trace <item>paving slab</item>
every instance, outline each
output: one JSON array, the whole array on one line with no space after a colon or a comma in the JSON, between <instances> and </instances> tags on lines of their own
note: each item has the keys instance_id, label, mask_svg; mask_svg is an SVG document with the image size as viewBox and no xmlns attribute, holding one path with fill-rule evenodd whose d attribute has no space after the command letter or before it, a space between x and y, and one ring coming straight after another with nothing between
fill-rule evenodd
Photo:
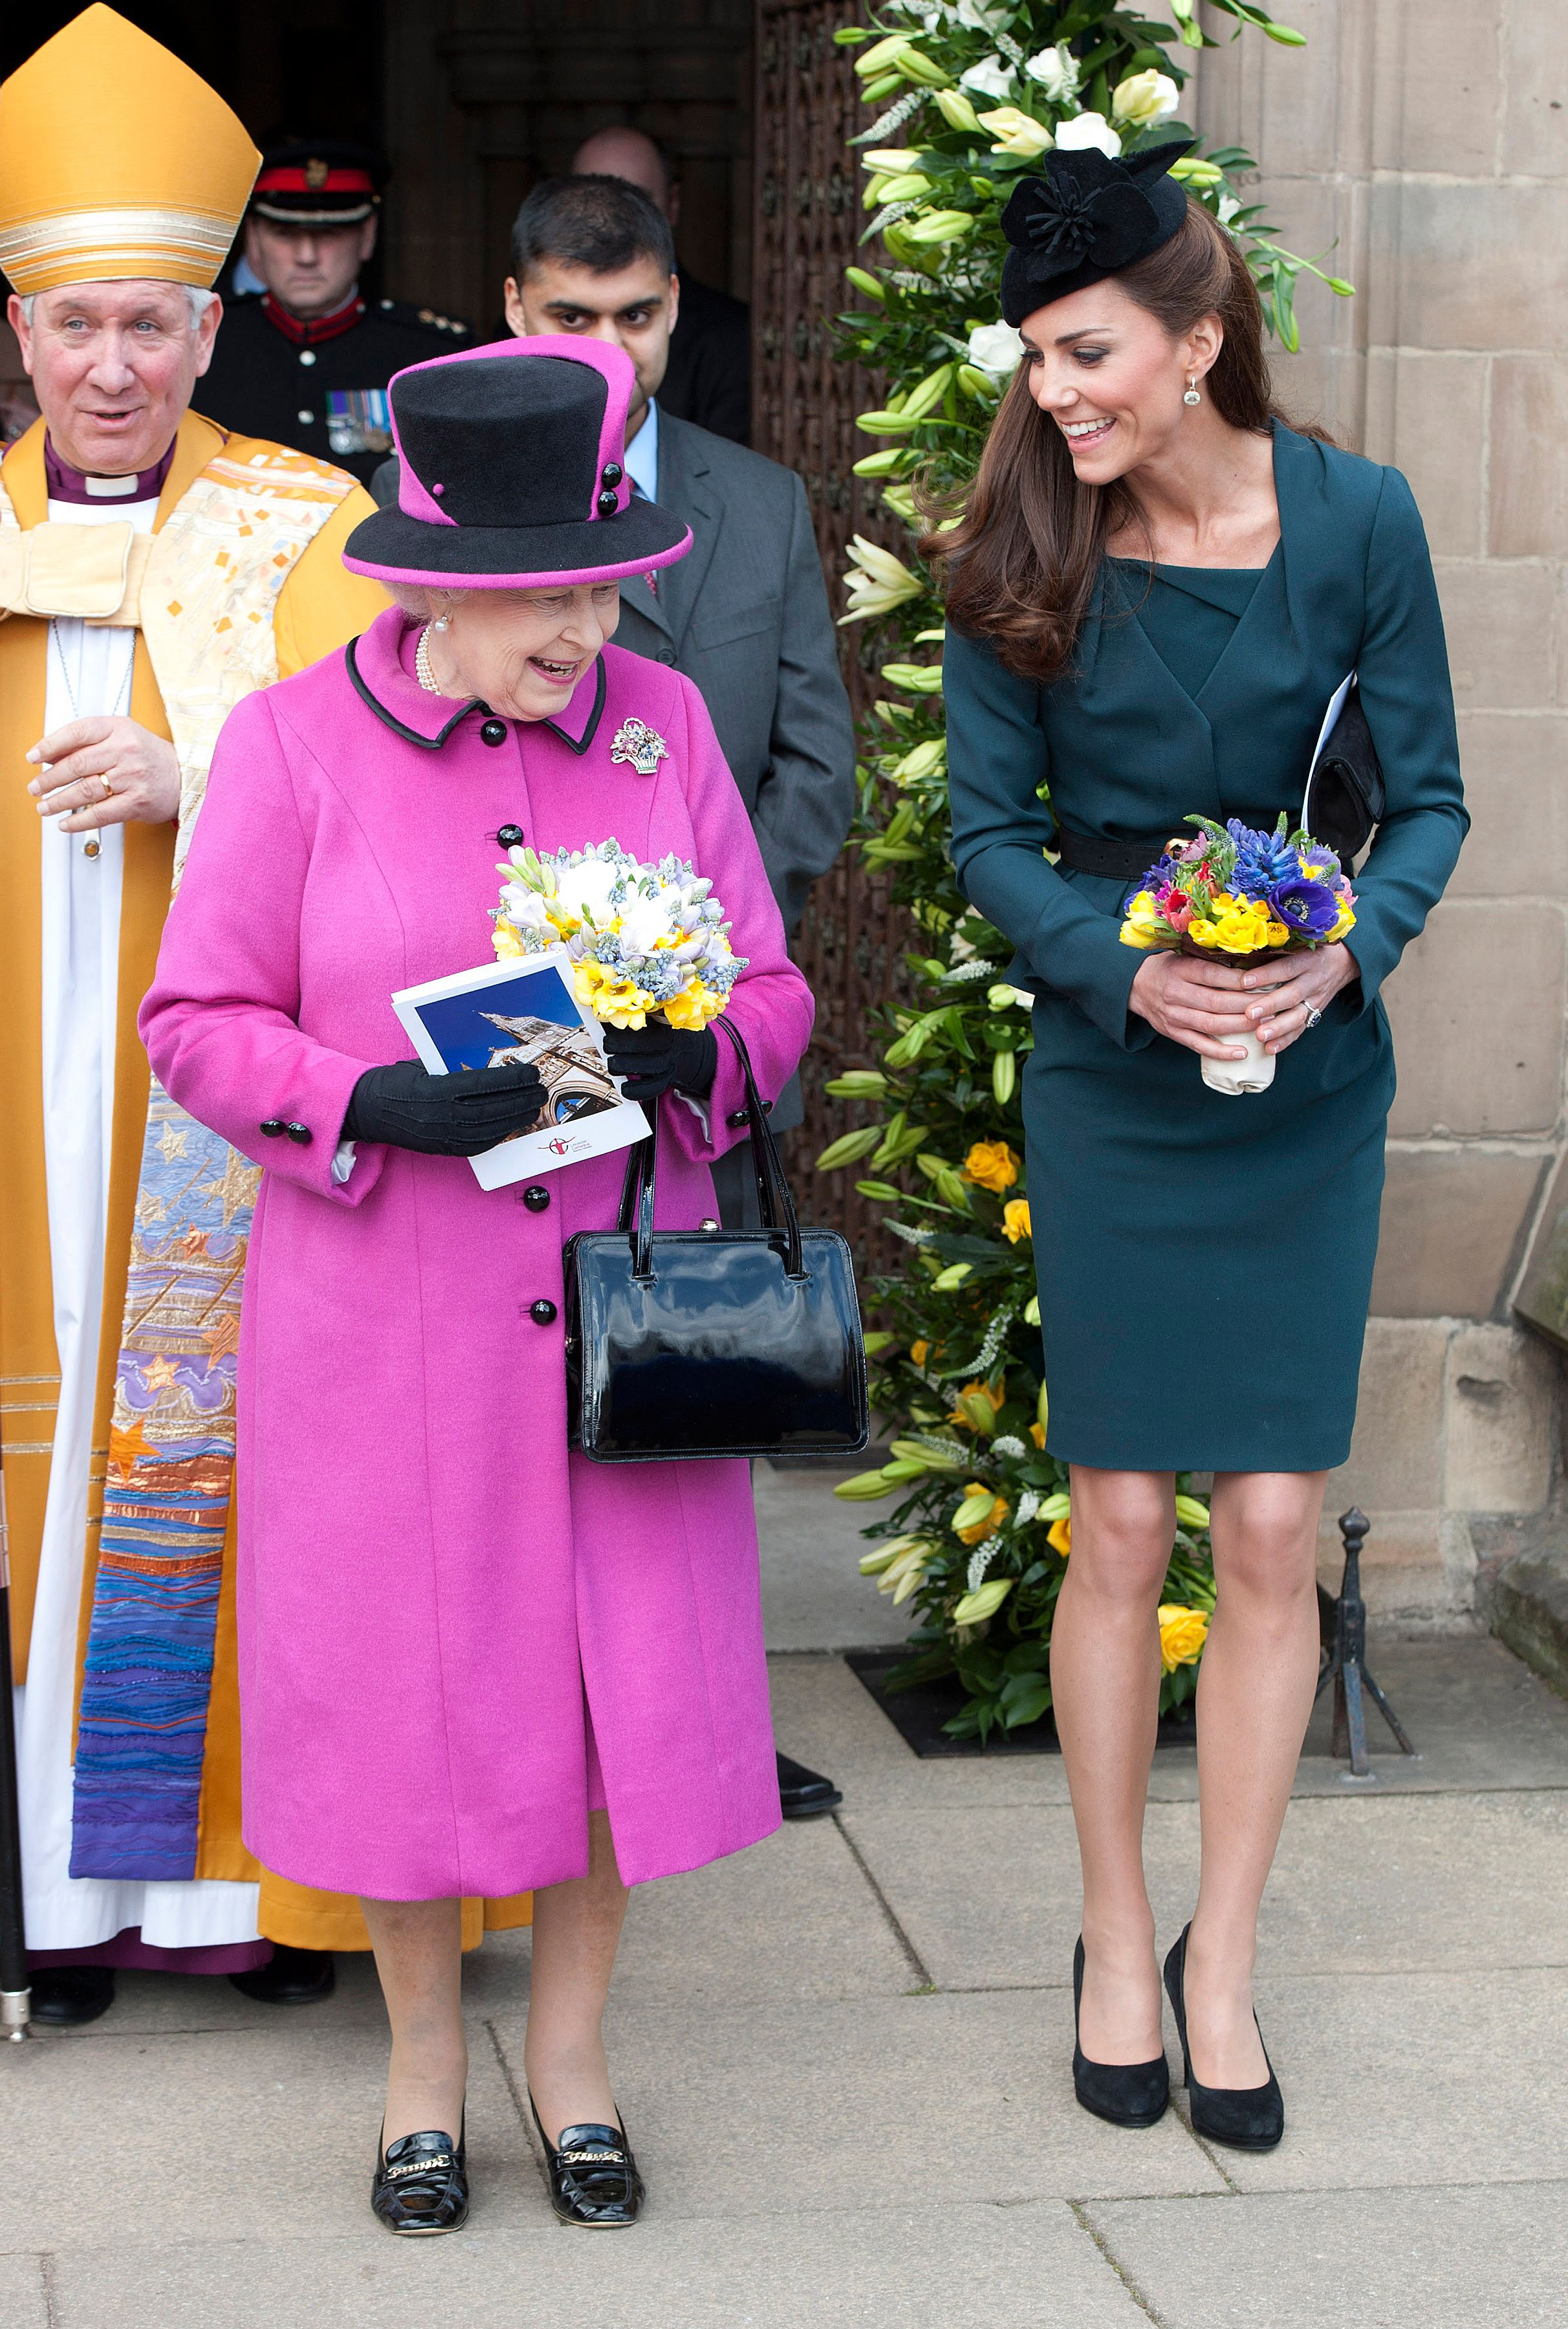
<instances>
[{"instance_id":1,"label":"paving slab","mask_svg":"<svg viewBox=\"0 0 1568 2329\"><path fill-rule=\"evenodd\" d=\"M840 2207L874 2175L878 2190L908 2203L943 2205L961 2188L1000 2202L1109 2192L1223 2189L1223 2178L1177 2116L1131 2136L1082 2113L1071 2094L1071 2001L1053 1993L1002 1995L915 1996L828 2004L622 2007L613 1999L607 2026L617 2098L662 2216L811 2214ZM522 2022L500 2020L493 2027L521 2085Z\"/></svg>"},{"instance_id":2,"label":"paving slab","mask_svg":"<svg viewBox=\"0 0 1568 2329\"><path fill-rule=\"evenodd\" d=\"M6 2173L0 2185L0 2250L50 2250L74 2243L146 2240L154 2225L170 2239L230 2239L239 2227L275 2228L281 2215L300 2238L360 2230L372 2170L387 2062L383 2032L301 2028L302 2013L265 2031L195 2035L133 2035L86 2044L50 2036L0 2050L0 2120L6 2133ZM495 2050L482 2029L472 2042L467 2136L485 2217L503 2224L549 2220L542 2184Z\"/></svg>"},{"instance_id":3,"label":"paving slab","mask_svg":"<svg viewBox=\"0 0 1568 2329\"><path fill-rule=\"evenodd\" d=\"M1258 2015L1286 2098L1287 2128L1283 2144L1272 2154L1223 2153L1225 2172L1241 2191L1336 2190L1559 2179L1568 2160L1568 2087L1562 2075L1568 2051L1568 1971L1549 1969L1310 1978L1261 1977L1257 1985Z\"/></svg>"},{"instance_id":4,"label":"paving slab","mask_svg":"<svg viewBox=\"0 0 1568 2329\"><path fill-rule=\"evenodd\" d=\"M833 1483L850 1476L840 1469L774 1468L765 1461L753 1465L753 1485L760 1546L765 1635L770 1651L822 1651L902 1644L909 1632L909 1617L858 1572L859 1557L869 1549L859 1532L870 1516L866 1508L834 1498ZM863 1469L874 1459L869 1457L855 1468Z\"/></svg>"},{"instance_id":5,"label":"paving slab","mask_svg":"<svg viewBox=\"0 0 1568 2329\"><path fill-rule=\"evenodd\" d=\"M5 2329L52 2329L44 2277L44 2263L42 2256L24 2254L0 2254L0 2322L5 2323Z\"/></svg>"},{"instance_id":6,"label":"paving slab","mask_svg":"<svg viewBox=\"0 0 1568 2329\"><path fill-rule=\"evenodd\" d=\"M639 1887L633 1896L615 1977L615 1994L624 2007L645 2001L823 1999L900 1994L911 1985L908 1960L841 1832L830 1817L790 1824L753 1849L694 1872Z\"/></svg>"},{"instance_id":7,"label":"paving slab","mask_svg":"<svg viewBox=\"0 0 1568 2329\"><path fill-rule=\"evenodd\" d=\"M1291 1805L1260 1920L1260 1967L1265 1972L1318 1973L1568 1964L1568 1793L1505 1792L1491 1795L1297 1800ZM942 1989L1056 1985L1068 1982L1082 1898L1070 1807L981 1806L968 1809L847 1806L840 1817L932 1980ZM1175 1939L1192 1908L1200 1862L1197 1804L1150 1804L1144 1828L1144 1857L1162 1948Z\"/></svg>"},{"instance_id":8,"label":"paving slab","mask_svg":"<svg viewBox=\"0 0 1568 2329\"><path fill-rule=\"evenodd\" d=\"M1162 2329L1562 2329L1568 2311L1568 2184L1494 2183L1472 2188L1285 2194L1223 2200L1091 2202L1084 2214Z\"/></svg>"},{"instance_id":9,"label":"paving slab","mask_svg":"<svg viewBox=\"0 0 1568 2329\"><path fill-rule=\"evenodd\" d=\"M585 2322L598 2329L1147 2329L1147 2318L1069 2209L1058 2202L1010 2208L948 2202L915 2210L904 2200L882 2206L788 2217L737 2217L731 2209L699 2222L662 2216L655 2204L638 2228L612 2240L551 2226L536 2232L467 2231L452 2239L399 2242L374 2230L333 2242L260 2240L221 2247L75 2250L57 2262L52 2329L427 2329L455 2323L465 2329L518 2329L519 2323ZM728 2157L716 2163L720 2183L728 2182Z\"/></svg>"}]
</instances>

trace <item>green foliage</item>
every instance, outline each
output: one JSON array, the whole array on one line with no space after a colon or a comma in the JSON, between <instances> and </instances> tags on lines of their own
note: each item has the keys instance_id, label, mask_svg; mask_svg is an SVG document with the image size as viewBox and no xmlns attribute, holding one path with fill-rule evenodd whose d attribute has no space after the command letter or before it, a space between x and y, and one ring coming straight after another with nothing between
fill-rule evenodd
<instances>
[{"instance_id":1,"label":"green foliage","mask_svg":"<svg viewBox=\"0 0 1568 2329\"><path fill-rule=\"evenodd\" d=\"M822 1171L850 1171L907 1252L906 1267L873 1285L888 1329L876 1337L878 1409L898 1430L889 1464L839 1490L850 1502L892 1500L861 1568L919 1620L905 1683L956 1672L970 1697L950 1729L982 1738L1037 1722L1049 1707L1048 1636L1065 1567L1067 1469L1044 1452L1046 1401L1028 1210L1022 1189L1021 1067L1031 1047L1030 997L1008 983L1010 945L962 900L951 873L942 672L943 608L924 561L856 537L842 622L874 624L882 689L863 731L855 845L911 918L906 1002L887 1015L879 1069L850 1071L827 1089L846 1105L845 1128L817 1161ZM886 401L858 424L871 444L856 474L878 481L884 510L912 533L918 526L909 483L917 471L938 490L967 482L1016 358L1018 337L997 321L1003 204L1066 120L1094 113L1125 152L1179 134L1180 52L1207 44L1191 0L1172 0L1173 26L1108 0L895 0L842 31L873 118L854 141L868 175L867 262L846 270L864 305L840 317L841 352L887 381ZM1255 165L1239 146L1190 154L1176 171L1238 239L1258 283L1272 331L1295 348L1294 284L1317 267L1282 250L1240 183ZM1185 1484L1163 1601L1186 1610L1214 1607L1206 1513ZM1222 12L1289 46L1302 37L1243 0L1214 0ZM1191 1698L1194 1661L1164 1676L1162 1711Z\"/></svg>"}]
</instances>

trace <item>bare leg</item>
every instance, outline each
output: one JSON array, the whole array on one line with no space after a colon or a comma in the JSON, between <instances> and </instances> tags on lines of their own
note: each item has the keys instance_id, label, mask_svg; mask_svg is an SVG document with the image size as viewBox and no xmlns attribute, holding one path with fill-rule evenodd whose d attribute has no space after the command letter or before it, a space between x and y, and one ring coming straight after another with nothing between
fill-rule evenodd
<instances>
[{"instance_id":1,"label":"bare leg","mask_svg":"<svg viewBox=\"0 0 1568 2329\"><path fill-rule=\"evenodd\" d=\"M589 1814L590 1873L535 1893L531 1988L524 2053L526 2078L547 2136L556 2144L564 2126L585 2123L618 2126L602 2033L602 2020L629 1895L619 1875L607 1814L598 1810Z\"/></svg>"},{"instance_id":2,"label":"bare leg","mask_svg":"<svg viewBox=\"0 0 1568 2329\"><path fill-rule=\"evenodd\" d=\"M467 2071L467 2050L461 2007L461 1904L455 1899L410 1902L362 1899L361 1903L371 1935L392 2036L384 2129L385 2144L418 2131L438 2130L458 2139Z\"/></svg>"},{"instance_id":3,"label":"bare leg","mask_svg":"<svg viewBox=\"0 0 1568 2329\"><path fill-rule=\"evenodd\" d=\"M1194 2075L1204 2085L1236 2089L1263 2085L1268 2070L1253 2017L1252 1989L1258 1911L1281 1830L1312 1703L1319 1664L1319 1630L1315 1588L1317 1532L1327 1475L1257 1473L1217 1476L1210 1505L1218 1602L1200 1668L1197 1698L1197 1737L1202 1834L1201 1879L1186 1962L1186 2004Z\"/></svg>"},{"instance_id":4,"label":"bare leg","mask_svg":"<svg viewBox=\"0 0 1568 2329\"><path fill-rule=\"evenodd\" d=\"M1157 1730L1160 1664L1157 1607L1175 1533L1172 1474L1114 1472L1075 1466L1071 1468L1072 1548L1052 1629L1051 1668L1054 1710L1071 1793L1083 1869L1085 1969L1080 2024L1082 2050L1091 2060L1113 2065L1150 2061L1162 2051L1160 1990L1141 1849L1145 1800Z\"/></svg>"}]
</instances>

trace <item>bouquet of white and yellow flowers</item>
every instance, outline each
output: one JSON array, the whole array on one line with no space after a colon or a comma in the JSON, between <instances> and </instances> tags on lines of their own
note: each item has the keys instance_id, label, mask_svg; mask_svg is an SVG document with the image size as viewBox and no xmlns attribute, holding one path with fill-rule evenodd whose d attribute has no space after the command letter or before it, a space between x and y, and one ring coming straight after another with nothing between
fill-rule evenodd
<instances>
[{"instance_id":1,"label":"bouquet of white and yellow flowers","mask_svg":"<svg viewBox=\"0 0 1568 2329\"><path fill-rule=\"evenodd\" d=\"M504 876L499 905L493 910L494 950L500 958L522 957L563 946L570 957L576 998L602 1023L639 1030L658 1013L675 1027L698 1031L721 1013L746 960L731 952L722 906L691 864L671 854L652 864L637 860L612 838L588 847L539 855L530 848L513 846L497 871Z\"/></svg>"}]
</instances>

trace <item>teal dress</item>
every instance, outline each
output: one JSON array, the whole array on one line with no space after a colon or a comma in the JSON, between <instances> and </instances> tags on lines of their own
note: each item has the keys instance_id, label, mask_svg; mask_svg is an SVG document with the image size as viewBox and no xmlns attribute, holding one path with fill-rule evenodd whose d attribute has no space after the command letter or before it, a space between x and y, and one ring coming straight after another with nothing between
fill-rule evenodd
<instances>
[{"instance_id":1,"label":"teal dress","mask_svg":"<svg viewBox=\"0 0 1568 2329\"><path fill-rule=\"evenodd\" d=\"M1401 475L1276 426L1273 457L1282 539L1266 569L1246 573L1106 561L1069 674L1047 687L1009 674L986 642L950 633L944 661L955 868L963 892L1017 949L1010 975L1038 997L1022 1098L1053 1454L1088 1466L1118 1469L1317 1471L1348 1455L1377 1230L1394 1060L1380 986L1443 891L1467 827L1441 618L1421 519ZM1333 998L1319 1024L1281 1054L1268 1091L1234 1098L1204 1085L1197 1054L1159 1035L1128 1004L1142 954L1118 942L1128 883L1048 863L1054 813L1071 831L1122 841L1177 832L1191 812L1263 827L1300 811L1311 754L1330 695L1353 669L1386 781L1387 812L1356 883L1357 980Z\"/></svg>"}]
</instances>

